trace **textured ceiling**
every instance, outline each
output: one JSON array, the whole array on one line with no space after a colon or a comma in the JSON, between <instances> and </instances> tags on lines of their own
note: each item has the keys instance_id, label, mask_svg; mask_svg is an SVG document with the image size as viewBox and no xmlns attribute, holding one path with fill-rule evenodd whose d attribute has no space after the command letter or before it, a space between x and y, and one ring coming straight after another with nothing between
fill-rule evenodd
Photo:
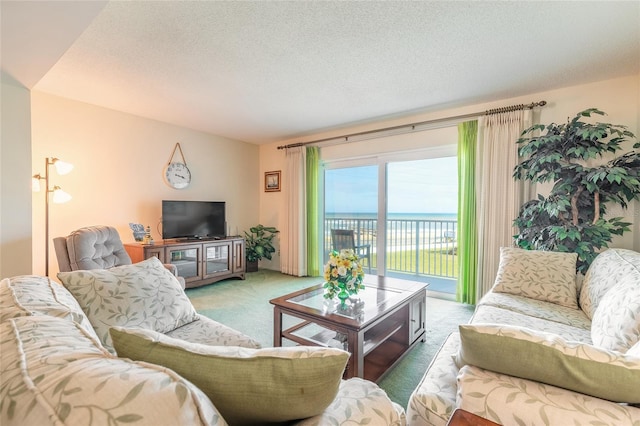
<instances>
[{"instance_id":1,"label":"textured ceiling","mask_svg":"<svg viewBox=\"0 0 640 426\"><path fill-rule=\"evenodd\" d=\"M501 99L640 72L640 2L549 2L417 1L409 2L335 1L312 2L117 1L97 3L101 9L92 21L78 8L79 19L86 21L86 28L32 88L41 91L248 142L259 143L279 141L372 120ZM67 2L67 20L72 20L76 6L71 2ZM71 25L52 22L62 31ZM3 0L3 23L6 17Z\"/></svg>"}]
</instances>

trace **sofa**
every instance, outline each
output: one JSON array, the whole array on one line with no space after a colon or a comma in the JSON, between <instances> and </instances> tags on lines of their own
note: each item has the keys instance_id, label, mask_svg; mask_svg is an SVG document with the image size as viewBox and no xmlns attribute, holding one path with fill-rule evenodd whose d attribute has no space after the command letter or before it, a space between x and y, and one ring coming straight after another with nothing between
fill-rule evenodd
<instances>
[{"instance_id":1,"label":"sofa","mask_svg":"<svg viewBox=\"0 0 640 426\"><path fill-rule=\"evenodd\" d=\"M455 409L460 408L503 425L640 425L640 253L623 249L608 249L597 256L584 276L575 273L576 254L524 250L505 246L501 250L499 268L492 288L478 303L469 324L464 324L443 343L409 400L407 411L408 425L445 425Z\"/></svg>"},{"instance_id":2,"label":"sofa","mask_svg":"<svg viewBox=\"0 0 640 426\"><path fill-rule=\"evenodd\" d=\"M252 338L195 312L175 276L165 269L156 257L139 263L103 270L60 272L58 277L64 285L46 277L30 275L10 277L0 281L0 421L2 425L197 425L288 424L313 425L338 424L405 425L404 409L392 401L375 383L357 378L341 380L349 354L339 349L315 347L262 348Z\"/></svg>"}]
</instances>

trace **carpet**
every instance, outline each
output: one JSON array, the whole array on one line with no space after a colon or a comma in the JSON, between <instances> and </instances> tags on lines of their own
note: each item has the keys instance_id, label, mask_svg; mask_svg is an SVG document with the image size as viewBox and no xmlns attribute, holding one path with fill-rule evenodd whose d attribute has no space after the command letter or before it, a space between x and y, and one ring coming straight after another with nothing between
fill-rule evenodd
<instances>
[{"instance_id":1,"label":"carpet","mask_svg":"<svg viewBox=\"0 0 640 426\"><path fill-rule=\"evenodd\" d=\"M273 307L268 300L320 283L322 279L317 277L309 277L297 278L269 270L260 270L256 272L246 274L247 280L230 279L202 287L186 290L187 295L199 313L255 338L263 347L273 347ZM378 382L379 386L386 391L391 399L406 408L409 397L420 381L433 357L446 337L453 331L457 330L457 326L468 322L474 310L474 306L461 304L446 300L427 297L426 310L426 341L417 345L391 370Z\"/></svg>"}]
</instances>

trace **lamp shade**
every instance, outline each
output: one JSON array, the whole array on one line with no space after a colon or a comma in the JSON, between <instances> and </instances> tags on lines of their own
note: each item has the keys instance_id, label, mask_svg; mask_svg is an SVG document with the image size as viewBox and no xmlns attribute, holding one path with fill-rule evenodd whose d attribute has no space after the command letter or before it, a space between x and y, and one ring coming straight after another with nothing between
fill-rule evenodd
<instances>
[{"instance_id":1,"label":"lamp shade","mask_svg":"<svg viewBox=\"0 0 640 426\"><path fill-rule=\"evenodd\" d=\"M40 181L41 178L39 174L32 176L32 192L39 192L41 188Z\"/></svg>"},{"instance_id":2,"label":"lamp shade","mask_svg":"<svg viewBox=\"0 0 640 426\"><path fill-rule=\"evenodd\" d=\"M64 191L58 186L53 187L53 202L58 204L65 203L71 200L72 196Z\"/></svg>"},{"instance_id":3,"label":"lamp shade","mask_svg":"<svg viewBox=\"0 0 640 426\"><path fill-rule=\"evenodd\" d=\"M63 175L67 174L74 168L73 164L69 163L63 161L58 159L54 159L53 162L59 175Z\"/></svg>"}]
</instances>

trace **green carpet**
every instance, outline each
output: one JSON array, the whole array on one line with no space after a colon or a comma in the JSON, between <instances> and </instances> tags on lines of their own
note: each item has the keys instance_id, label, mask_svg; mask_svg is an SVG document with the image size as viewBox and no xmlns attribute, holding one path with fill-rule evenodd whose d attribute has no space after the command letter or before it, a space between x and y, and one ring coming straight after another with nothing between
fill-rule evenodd
<instances>
[{"instance_id":1,"label":"green carpet","mask_svg":"<svg viewBox=\"0 0 640 426\"><path fill-rule=\"evenodd\" d=\"M198 312L208 317L231 327L252 337L266 347L273 347L273 307L268 300L321 282L322 278L298 278L267 270L261 270L253 273L247 273L247 280L230 279L199 288L189 289L185 291ZM409 397L421 379L431 360L444 340L459 324L468 322L475 307L444 300L427 297L426 343L420 343L413 349L378 383L387 393L391 399L406 408Z\"/></svg>"}]
</instances>

